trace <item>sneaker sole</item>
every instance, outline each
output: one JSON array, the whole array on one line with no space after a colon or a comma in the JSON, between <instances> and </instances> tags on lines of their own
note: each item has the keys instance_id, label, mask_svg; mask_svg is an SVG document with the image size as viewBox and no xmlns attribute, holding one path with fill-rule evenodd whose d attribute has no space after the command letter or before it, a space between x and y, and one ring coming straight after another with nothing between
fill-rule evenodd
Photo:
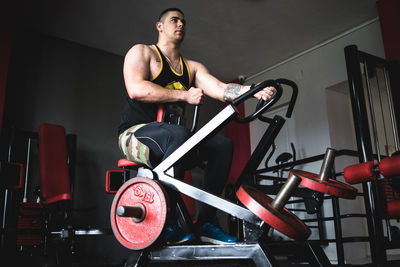
<instances>
[{"instance_id":1,"label":"sneaker sole","mask_svg":"<svg viewBox=\"0 0 400 267\"><path fill-rule=\"evenodd\" d=\"M169 245L178 245L188 242L193 239L193 235L189 235L191 236L188 238L177 241L166 241L166 244Z\"/></svg>"}]
</instances>

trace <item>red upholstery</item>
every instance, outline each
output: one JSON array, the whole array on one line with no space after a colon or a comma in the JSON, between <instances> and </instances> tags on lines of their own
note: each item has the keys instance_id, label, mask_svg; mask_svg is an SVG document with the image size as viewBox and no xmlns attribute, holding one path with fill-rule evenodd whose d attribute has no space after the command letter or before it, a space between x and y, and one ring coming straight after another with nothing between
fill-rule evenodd
<instances>
[{"instance_id":1,"label":"red upholstery","mask_svg":"<svg viewBox=\"0 0 400 267\"><path fill-rule=\"evenodd\" d=\"M376 180L376 176L373 172L373 168L375 164L373 161L368 161L370 162L366 162L349 166L344 169L344 175L343 173L346 182L350 184L355 184L368 181Z\"/></svg>"},{"instance_id":2,"label":"red upholstery","mask_svg":"<svg viewBox=\"0 0 400 267\"><path fill-rule=\"evenodd\" d=\"M387 203L387 216L390 218L400 218L400 200L392 200Z\"/></svg>"},{"instance_id":3,"label":"red upholstery","mask_svg":"<svg viewBox=\"0 0 400 267\"><path fill-rule=\"evenodd\" d=\"M157 116L157 122L161 122L163 121L164 113L164 105L162 104L161 103L158 107Z\"/></svg>"},{"instance_id":4,"label":"red upholstery","mask_svg":"<svg viewBox=\"0 0 400 267\"><path fill-rule=\"evenodd\" d=\"M118 167L120 168L125 167L129 167L137 166L141 165L137 163L129 160L125 158L123 158L118 161Z\"/></svg>"},{"instance_id":5,"label":"red upholstery","mask_svg":"<svg viewBox=\"0 0 400 267\"><path fill-rule=\"evenodd\" d=\"M395 156L384 158L380 161L379 165L379 169L382 175L386 176L390 176L399 175L400 173L400 155L396 155L398 156Z\"/></svg>"},{"instance_id":6,"label":"red upholstery","mask_svg":"<svg viewBox=\"0 0 400 267\"><path fill-rule=\"evenodd\" d=\"M378 180L380 190L383 201L385 217L389 219L392 218L400 218L400 202L399 195L393 190L392 186L389 182L387 176L397 175L400 174L400 156L395 156L382 159L379 164L379 172L386 177ZM353 184L377 180L377 176L375 174L373 168L376 166L374 162L375 161L365 162L366 163L357 164L349 166L344 169L344 177L347 183Z\"/></svg>"},{"instance_id":7,"label":"red upholstery","mask_svg":"<svg viewBox=\"0 0 400 267\"><path fill-rule=\"evenodd\" d=\"M60 201L72 199L70 184L70 178L69 174L67 149L66 136L64 127L58 125L48 124L41 124L39 128L38 136L39 148L40 185L41 201L45 204L49 204Z\"/></svg>"}]
</instances>

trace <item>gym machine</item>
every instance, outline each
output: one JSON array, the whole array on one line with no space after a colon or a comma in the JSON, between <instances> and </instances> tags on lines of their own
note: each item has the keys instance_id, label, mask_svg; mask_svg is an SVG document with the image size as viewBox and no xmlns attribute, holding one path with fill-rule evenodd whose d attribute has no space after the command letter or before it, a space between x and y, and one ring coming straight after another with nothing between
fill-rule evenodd
<instances>
[{"instance_id":1,"label":"gym machine","mask_svg":"<svg viewBox=\"0 0 400 267\"><path fill-rule=\"evenodd\" d=\"M72 223L72 214L76 212L72 205L72 193L74 181L75 154L77 137L73 134L66 134L65 128L59 125L43 123L39 127L38 132L18 131L18 140L12 140L9 144L9 157L11 158L13 147L20 143L27 141L25 168L20 167L19 183L12 188L23 189L23 196L12 200L13 209L7 207L6 201L4 207L2 239L2 249L14 260L16 265L28 261L32 264L44 264L66 265L75 263L79 254L75 246L77 237L89 236L112 235L112 229L99 229L88 227L75 227ZM36 152L38 157L40 186L34 187L28 179L31 174L32 164L36 162ZM8 217L16 217L15 223L6 225L6 208ZM34 190L33 196L29 196L27 190ZM7 236L7 252L3 244ZM36 148L32 144L37 145L38 149L32 152L32 148ZM22 170L25 170L25 179L23 179Z\"/></svg>"},{"instance_id":2,"label":"gym machine","mask_svg":"<svg viewBox=\"0 0 400 267\"><path fill-rule=\"evenodd\" d=\"M399 151L400 110L398 104L400 100L398 89L400 85L399 77L400 69L398 62L391 62L358 50L357 46L351 45L344 48L349 86L355 132L357 141L358 158L360 163L364 163L373 161L376 155L379 163L385 155L390 156L389 150L382 152L379 135L379 131L385 133L386 144L387 143L389 134L385 129L390 128L393 141L392 145L395 151ZM386 217L384 213L386 209L380 183L376 180L372 179L365 179L359 178L363 181L362 185L367 218L368 230L372 264L377 265L383 265L387 263L386 249L393 248L390 242L390 220L386 218L387 229L389 242L385 239L382 220ZM376 108L374 104L372 83L375 77L382 111L384 95L386 95L386 104L390 118L389 127L378 129ZM381 84L378 79L378 70L381 75L383 81ZM358 172L364 168L357 168ZM356 178L352 176L349 181Z\"/></svg>"},{"instance_id":3,"label":"gym machine","mask_svg":"<svg viewBox=\"0 0 400 267\"><path fill-rule=\"evenodd\" d=\"M37 225L31 227L30 221L36 221L36 211L30 210L30 206L27 200L29 165L31 154L31 141L37 137L37 134L30 132L20 130L13 127L10 132L7 153L7 160L1 161L0 174L1 187L3 195L2 225L1 236L1 249L2 253L8 254L10 246L35 246L41 244L41 240ZM19 148L19 143L21 140L26 141L26 154L24 159L18 156L16 152ZM24 216L24 212L28 210L29 216Z\"/></svg>"},{"instance_id":4,"label":"gym machine","mask_svg":"<svg viewBox=\"0 0 400 267\"><path fill-rule=\"evenodd\" d=\"M120 244L132 250L140 251L140 256L136 259L136 254L128 260L127 266L145 264L148 260L165 261L180 261L234 259L250 259L258 266L279 266L279 265L266 241L267 230L272 227L291 238L297 241L297 249L302 250L302 258L298 258L298 262L308 262L314 266L330 266L330 262L321 248L307 241L311 231L300 219L284 207L294 190L300 185L323 193L351 199L355 198L357 190L351 186L328 178L327 172L331 167L334 151L328 148L319 175L292 169L287 180L274 199L269 197L252 185L240 184L236 193L236 201L228 200L209 193L177 179L173 178L173 166L177 161L209 135L213 133L230 119L246 123L258 118L269 108L278 101L282 94L282 84L293 85L287 80L279 79L265 81L256 86L252 85L250 90L236 99L193 135L173 153L152 170L142 167L136 176L123 184L116 193L112 204L110 218L113 232ZM159 238L163 231L168 215L168 197L165 193L164 186L168 187L223 211L243 222L243 237L239 243L219 246L199 244L175 246L165 246ZM271 100L267 102L260 100L254 113L245 118L238 118L235 106L244 101L267 86L274 86L277 90ZM126 161L119 166L144 167L135 163ZM188 229L192 228L190 219L184 219ZM185 209L184 205L178 205L184 217Z\"/></svg>"}]
</instances>

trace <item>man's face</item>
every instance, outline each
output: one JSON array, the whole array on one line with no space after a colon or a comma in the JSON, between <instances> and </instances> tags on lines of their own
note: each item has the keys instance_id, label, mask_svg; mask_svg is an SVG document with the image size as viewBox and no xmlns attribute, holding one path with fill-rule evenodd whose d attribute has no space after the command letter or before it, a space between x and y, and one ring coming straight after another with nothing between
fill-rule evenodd
<instances>
[{"instance_id":1,"label":"man's face","mask_svg":"<svg viewBox=\"0 0 400 267\"><path fill-rule=\"evenodd\" d=\"M163 34L164 34L168 37L178 41L183 41L185 34L185 28L186 22L183 15L180 12L176 11L171 11L164 15L160 22L162 23L161 27Z\"/></svg>"}]
</instances>

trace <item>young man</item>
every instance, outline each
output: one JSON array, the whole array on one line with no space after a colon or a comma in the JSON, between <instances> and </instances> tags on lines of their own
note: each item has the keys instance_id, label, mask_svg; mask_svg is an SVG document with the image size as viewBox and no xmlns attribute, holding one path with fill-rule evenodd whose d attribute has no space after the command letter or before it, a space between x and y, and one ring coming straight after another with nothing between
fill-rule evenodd
<instances>
[{"instance_id":1,"label":"young man","mask_svg":"<svg viewBox=\"0 0 400 267\"><path fill-rule=\"evenodd\" d=\"M224 102L228 102L247 91L249 87L236 84L227 84L220 81L209 73L205 66L195 61L183 58L180 53L180 48L186 33L186 23L183 12L176 8L171 8L162 12L156 25L158 33L158 40L157 45L136 44L126 54L123 70L125 84L128 95L119 130L119 146L128 159L139 163L143 163L150 167L154 167L173 152L190 137L189 130L182 126L173 123L163 122L156 122L158 105L163 104L166 111L174 118L179 118L183 116L184 104L198 105L203 104L205 95ZM201 143L197 151L187 155L174 166L176 178L182 179L184 170L191 168L194 161L198 159L207 161L204 177L204 190L217 195L221 194L226 183L230 170L233 147L230 140L222 136L216 135ZM209 242L216 244L237 242L236 238L223 232L216 221L215 209L205 204L201 204L196 225L197 231L202 241ZM169 244L183 242L191 238L192 234L184 233L178 226L173 218L168 224L164 238ZM275 88L269 87L254 96L268 101L275 92ZM173 206L175 191L167 190Z\"/></svg>"}]
</instances>

